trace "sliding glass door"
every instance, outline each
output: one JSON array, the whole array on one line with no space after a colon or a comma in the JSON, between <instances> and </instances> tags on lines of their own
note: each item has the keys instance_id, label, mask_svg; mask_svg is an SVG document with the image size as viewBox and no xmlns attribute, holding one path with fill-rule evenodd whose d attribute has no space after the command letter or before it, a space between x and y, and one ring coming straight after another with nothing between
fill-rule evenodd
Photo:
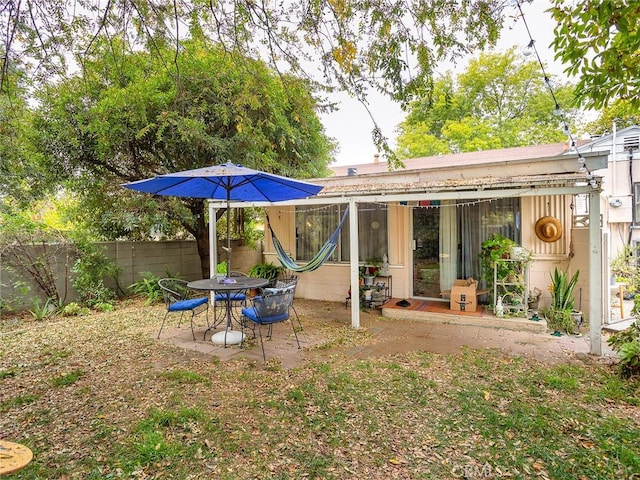
<instances>
[{"instance_id":1,"label":"sliding glass door","mask_svg":"<svg viewBox=\"0 0 640 480\"><path fill-rule=\"evenodd\" d=\"M440 208L413 208L413 297L439 297L440 287L440 253L439 242Z\"/></svg>"},{"instance_id":2,"label":"sliding glass door","mask_svg":"<svg viewBox=\"0 0 640 480\"><path fill-rule=\"evenodd\" d=\"M434 202L413 208L413 296L419 298L441 299L440 292L449 289L456 278L473 278L481 280L480 254L482 242L495 232L519 242L521 238L520 211L520 198L508 198L488 201L450 201Z\"/></svg>"}]
</instances>

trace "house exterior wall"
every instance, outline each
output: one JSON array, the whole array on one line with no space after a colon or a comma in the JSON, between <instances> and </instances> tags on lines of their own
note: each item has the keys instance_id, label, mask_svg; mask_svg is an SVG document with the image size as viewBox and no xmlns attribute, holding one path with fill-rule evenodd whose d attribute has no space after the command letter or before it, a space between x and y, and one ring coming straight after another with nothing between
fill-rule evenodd
<instances>
[{"instance_id":1,"label":"house exterior wall","mask_svg":"<svg viewBox=\"0 0 640 480\"><path fill-rule=\"evenodd\" d=\"M602 151L609 151L607 168L592 172L603 177L603 189L601 197L601 209L604 229L610 233L610 258L614 258L627 245L632 246L640 241L640 230L630 228L634 223L634 184L640 182L640 159L638 145L638 141L640 137L640 126L632 126L594 140L586 145L579 148L581 152Z\"/></svg>"},{"instance_id":2,"label":"house exterior wall","mask_svg":"<svg viewBox=\"0 0 640 480\"><path fill-rule=\"evenodd\" d=\"M590 299L589 290L589 254L591 249L589 239L589 227L576 227L572 229L572 251L575 252L570 261L564 265L572 276L575 271L580 271L578 282L574 291L574 301L575 309L582 311L586 320L588 321L588 307ZM607 307L602 311L607 312Z\"/></svg>"},{"instance_id":3,"label":"house exterior wall","mask_svg":"<svg viewBox=\"0 0 640 480\"><path fill-rule=\"evenodd\" d=\"M522 220L522 245L533 251L535 260L530 269L530 291L537 287L543 292L540 308L550 304L550 293L548 289L550 281L549 273L557 266L561 270L580 268L583 273L580 280L586 287L588 279L588 228L583 228L578 232L581 236L576 240L573 235L571 206L572 197L563 195L537 197L523 197L521 206ZM411 209L393 202L388 208L389 261L392 278L392 295L396 298L410 298L413 284L411 213ZM327 301L343 301L348 294L350 277L348 263L327 262L316 271L300 274L297 293L302 298ZM271 225L280 241L288 252L295 252L295 212L293 208L287 210L277 207L271 207L268 211ZM559 219L563 226L563 237L556 242L550 243L541 241L535 234L535 221L544 215L552 215ZM270 238L265 238L265 261L279 264ZM580 249L580 257L572 257L573 251ZM583 296L588 295L588 288L583 288Z\"/></svg>"},{"instance_id":4,"label":"house exterior wall","mask_svg":"<svg viewBox=\"0 0 640 480\"><path fill-rule=\"evenodd\" d=\"M395 204L388 207L388 230L389 240L387 253L390 265L390 270L392 278L393 297L407 298L409 294L411 276L410 253L408 249L410 245L410 209ZM299 274L299 279L296 294L302 298L327 301L344 301L348 294L350 279L350 263L338 263L329 261L316 271ZM271 207L267 211L271 225L282 245L290 253L295 252L295 212L293 208ZM279 265L271 238L268 234L265 239L265 249L264 253L265 261ZM381 251L380 258L385 253Z\"/></svg>"}]
</instances>

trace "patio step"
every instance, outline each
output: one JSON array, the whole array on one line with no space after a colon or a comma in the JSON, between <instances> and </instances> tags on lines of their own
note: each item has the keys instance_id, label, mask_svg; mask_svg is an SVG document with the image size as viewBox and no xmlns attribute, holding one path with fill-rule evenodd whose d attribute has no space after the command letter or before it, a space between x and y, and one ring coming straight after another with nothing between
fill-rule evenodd
<instances>
[{"instance_id":1,"label":"patio step","mask_svg":"<svg viewBox=\"0 0 640 480\"><path fill-rule=\"evenodd\" d=\"M381 307L382 316L390 319L422 321L443 324L461 325L503 329L536 333L545 333L547 329L546 321L544 319L536 321L525 318L513 317L503 318L479 312L477 315L467 314L462 315L452 311L431 311L423 309L411 308L398 308L392 301Z\"/></svg>"}]
</instances>

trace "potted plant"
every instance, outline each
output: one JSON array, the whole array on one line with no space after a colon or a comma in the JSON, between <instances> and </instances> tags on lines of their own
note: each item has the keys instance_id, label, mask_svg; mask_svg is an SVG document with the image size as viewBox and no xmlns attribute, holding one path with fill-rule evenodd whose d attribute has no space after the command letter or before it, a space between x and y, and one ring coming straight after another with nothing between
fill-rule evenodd
<instances>
[{"instance_id":1,"label":"potted plant","mask_svg":"<svg viewBox=\"0 0 640 480\"><path fill-rule=\"evenodd\" d=\"M280 274L284 273L284 268L281 266L277 266L272 263L269 262L257 264L251 267L247 273L251 277L260 278L264 278L269 280L270 284L273 284Z\"/></svg>"},{"instance_id":2,"label":"potted plant","mask_svg":"<svg viewBox=\"0 0 640 480\"><path fill-rule=\"evenodd\" d=\"M547 327L556 333L565 332L569 334L574 332L575 324L572 315L574 304L573 292L577 283L579 276L579 271L578 269L570 279L567 272L562 272L556 267L551 278L551 305L543 312L547 320Z\"/></svg>"},{"instance_id":3,"label":"potted plant","mask_svg":"<svg viewBox=\"0 0 640 480\"><path fill-rule=\"evenodd\" d=\"M488 288L494 290L493 280L494 266L498 260L503 258L508 259L510 255L511 246L517 246L516 242L499 234L495 233L490 237L481 243L480 260L482 271L482 275ZM504 262L497 273L499 278L505 278L510 274L510 269Z\"/></svg>"},{"instance_id":4,"label":"potted plant","mask_svg":"<svg viewBox=\"0 0 640 480\"><path fill-rule=\"evenodd\" d=\"M528 300L528 306L529 310L534 310L532 311L538 310L539 306L539 301L542 294L542 292L538 287L534 287L534 291L529 291Z\"/></svg>"},{"instance_id":5,"label":"potted plant","mask_svg":"<svg viewBox=\"0 0 640 480\"><path fill-rule=\"evenodd\" d=\"M368 259L363 266L360 267L360 275L364 280L364 285L370 286L373 285L375 277L379 269L380 260L376 258L372 259Z\"/></svg>"},{"instance_id":6,"label":"potted plant","mask_svg":"<svg viewBox=\"0 0 640 480\"><path fill-rule=\"evenodd\" d=\"M221 262L216 264L216 274L224 276L226 276L227 270L227 263L225 262Z\"/></svg>"},{"instance_id":7,"label":"potted plant","mask_svg":"<svg viewBox=\"0 0 640 480\"><path fill-rule=\"evenodd\" d=\"M480 255L481 263L483 270L483 274L486 280L492 279L494 265L498 259L506 259L510 257L511 246L517 246L516 242L508 238L496 233L495 233L490 237L482 242ZM506 276L506 272L502 277Z\"/></svg>"}]
</instances>

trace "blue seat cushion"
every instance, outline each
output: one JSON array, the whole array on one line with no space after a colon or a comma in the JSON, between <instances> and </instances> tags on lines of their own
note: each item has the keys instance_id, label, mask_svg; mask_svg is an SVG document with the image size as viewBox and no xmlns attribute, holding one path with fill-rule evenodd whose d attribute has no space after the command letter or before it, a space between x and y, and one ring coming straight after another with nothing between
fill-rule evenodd
<instances>
[{"instance_id":1,"label":"blue seat cushion","mask_svg":"<svg viewBox=\"0 0 640 480\"><path fill-rule=\"evenodd\" d=\"M240 292L236 292L229 295L229 299L232 301L243 301L246 299L246 295ZM220 302L228 300L227 299L227 294L225 293L217 293L219 294L215 294L215 300Z\"/></svg>"},{"instance_id":2,"label":"blue seat cushion","mask_svg":"<svg viewBox=\"0 0 640 480\"><path fill-rule=\"evenodd\" d=\"M246 307L242 309L242 315L243 315L250 320L255 323L262 324L268 324L280 322L285 320L289 318L289 313L285 312L278 314L269 316L261 317L258 316L255 307Z\"/></svg>"},{"instance_id":3,"label":"blue seat cushion","mask_svg":"<svg viewBox=\"0 0 640 480\"><path fill-rule=\"evenodd\" d=\"M191 310L197 307L207 303L210 299L207 297L202 297L198 298L191 299L178 301L170 305L168 311L182 311Z\"/></svg>"}]
</instances>

